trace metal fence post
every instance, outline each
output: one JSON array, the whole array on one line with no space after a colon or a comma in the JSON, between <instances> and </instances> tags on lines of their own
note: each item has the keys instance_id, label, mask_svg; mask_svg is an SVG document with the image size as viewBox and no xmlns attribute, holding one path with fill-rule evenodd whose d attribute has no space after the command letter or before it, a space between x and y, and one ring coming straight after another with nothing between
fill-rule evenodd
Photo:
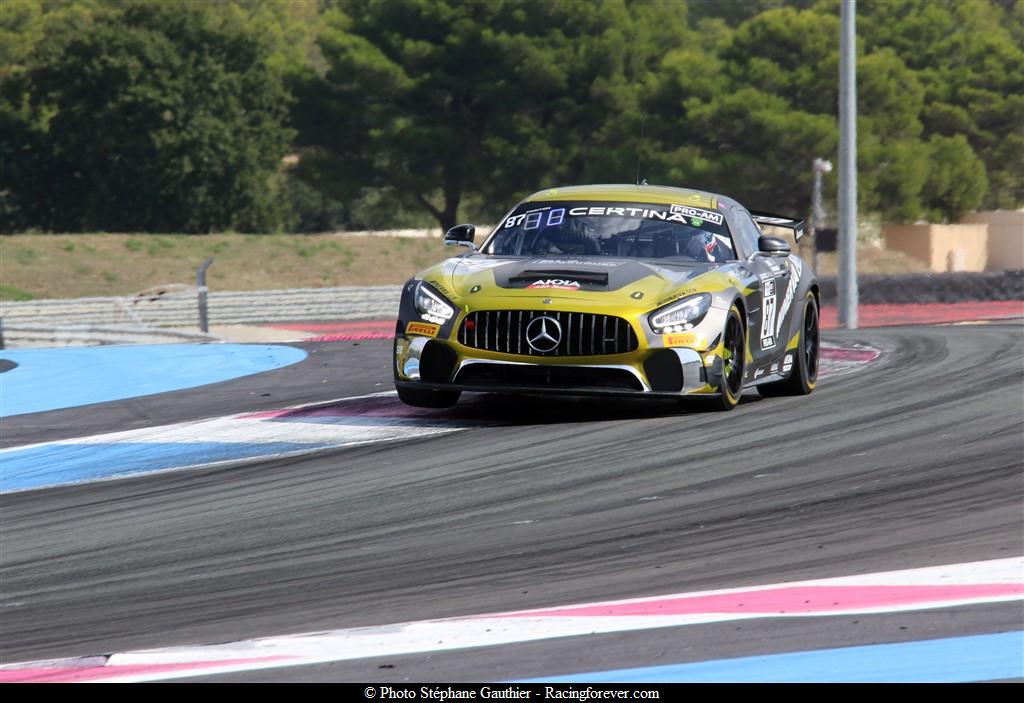
<instances>
[{"instance_id":1,"label":"metal fence post","mask_svg":"<svg viewBox=\"0 0 1024 703\"><path fill-rule=\"evenodd\" d=\"M848 329L856 329L858 325L857 250L857 200L856 67L855 0L842 0L840 8L840 94L839 115L840 137L839 164L839 235L838 316L840 324Z\"/></svg>"},{"instance_id":2,"label":"metal fence post","mask_svg":"<svg viewBox=\"0 0 1024 703\"><path fill-rule=\"evenodd\" d=\"M208 320L207 297L208 289L206 279L206 271L213 262L214 258L210 257L205 260L201 266L197 269L196 276L198 295L198 306L200 327L200 331L204 333L209 333Z\"/></svg>"}]
</instances>

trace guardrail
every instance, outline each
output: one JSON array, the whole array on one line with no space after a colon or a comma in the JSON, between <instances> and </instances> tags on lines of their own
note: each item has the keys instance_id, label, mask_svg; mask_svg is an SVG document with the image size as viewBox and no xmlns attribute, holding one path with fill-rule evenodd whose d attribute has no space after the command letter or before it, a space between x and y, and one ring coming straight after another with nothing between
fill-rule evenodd
<instances>
[{"instance_id":1,"label":"guardrail","mask_svg":"<svg viewBox=\"0 0 1024 703\"><path fill-rule=\"evenodd\" d=\"M315 320L347 320L370 319L395 316L402 286L374 286L357 288L296 289L241 292L212 292L208 294L209 324L216 325ZM122 298L115 297L21 301L0 303L0 309L6 332L18 325L65 326L73 325L151 327L190 327L198 330L200 324L196 289L163 292Z\"/></svg>"},{"instance_id":2,"label":"guardrail","mask_svg":"<svg viewBox=\"0 0 1024 703\"><path fill-rule=\"evenodd\" d=\"M81 325L5 324L3 328L5 343L15 346L70 346L116 344L145 344L177 342L209 342L220 341L220 338L213 335L150 327L98 326Z\"/></svg>"}]
</instances>

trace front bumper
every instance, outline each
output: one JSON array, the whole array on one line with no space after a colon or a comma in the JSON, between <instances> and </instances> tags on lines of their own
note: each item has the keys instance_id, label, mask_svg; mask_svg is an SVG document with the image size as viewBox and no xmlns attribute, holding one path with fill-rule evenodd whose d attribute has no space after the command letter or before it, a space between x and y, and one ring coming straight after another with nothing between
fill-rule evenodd
<instances>
[{"instance_id":1,"label":"front bumper","mask_svg":"<svg viewBox=\"0 0 1024 703\"><path fill-rule=\"evenodd\" d=\"M494 353L463 346L454 340L402 334L396 334L394 368L396 386L421 389L578 395L596 395L676 397L693 394L709 394L715 392L716 367L722 363L716 355L684 347L664 348L643 347L627 354L597 357L526 357Z\"/></svg>"}]
</instances>

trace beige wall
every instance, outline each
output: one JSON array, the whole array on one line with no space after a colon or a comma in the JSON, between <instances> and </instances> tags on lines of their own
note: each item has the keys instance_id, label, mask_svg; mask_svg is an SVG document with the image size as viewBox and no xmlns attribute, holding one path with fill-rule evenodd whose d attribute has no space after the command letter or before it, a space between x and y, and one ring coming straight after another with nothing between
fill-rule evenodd
<instances>
[{"instance_id":1,"label":"beige wall","mask_svg":"<svg viewBox=\"0 0 1024 703\"><path fill-rule=\"evenodd\" d=\"M882 232L886 247L891 250L899 251L923 262L933 271L940 272L965 271L985 271L988 258L987 253L988 226L984 224L968 224L946 225L922 224L918 225L883 225Z\"/></svg>"},{"instance_id":2,"label":"beige wall","mask_svg":"<svg viewBox=\"0 0 1024 703\"><path fill-rule=\"evenodd\" d=\"M968 223L982 223L988 225L988 247L987 270L999 271L1024 269L1024 209L1017 210L1003 210L978 212L965 217L961 222Z\"/></svg>"}]
</instances>

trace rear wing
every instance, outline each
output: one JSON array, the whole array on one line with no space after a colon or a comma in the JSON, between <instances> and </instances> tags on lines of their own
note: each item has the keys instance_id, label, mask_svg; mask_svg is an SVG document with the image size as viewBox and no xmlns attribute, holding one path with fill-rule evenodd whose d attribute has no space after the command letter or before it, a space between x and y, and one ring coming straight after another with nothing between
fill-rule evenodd
<instances>
[{"instance_id":1,"label":"rear wing","mask_svg":"<svg viewBox=\"0 0 1024 703\"><path fill-rule=\"evenodd\" d=\"M763 212L750 211L753 220L760 225L767 225L789 229L793 231L795 240L799 241L804 234L804 221L802 220L782 216Z\"/></svg>"}]
</instances>

